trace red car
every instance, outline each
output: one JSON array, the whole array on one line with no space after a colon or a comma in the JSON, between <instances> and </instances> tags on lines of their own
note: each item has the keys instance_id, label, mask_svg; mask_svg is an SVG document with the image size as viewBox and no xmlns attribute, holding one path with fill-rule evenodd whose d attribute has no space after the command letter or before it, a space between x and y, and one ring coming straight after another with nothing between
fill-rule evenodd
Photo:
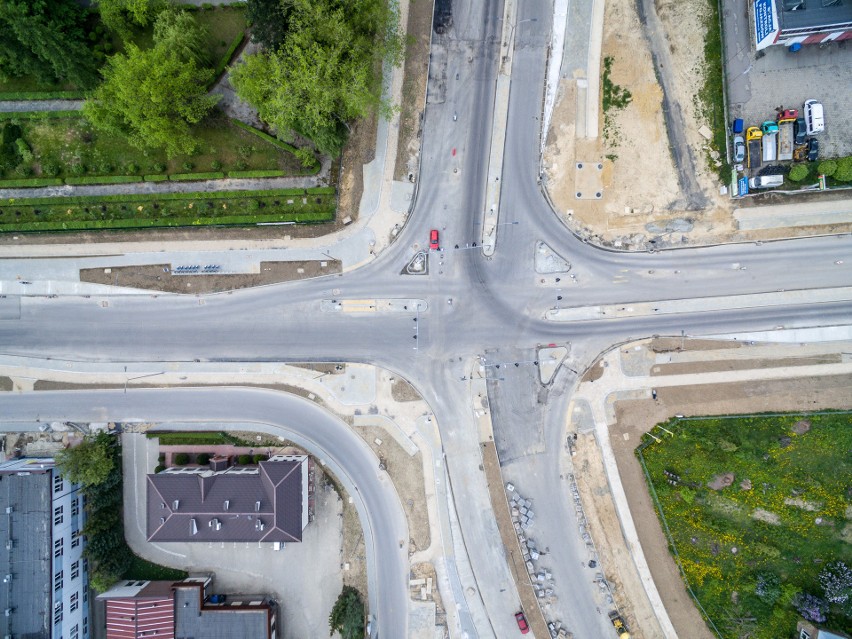
<instances>
[{"instance_id":1,"label":"red car","mask_svg":"<svg viewBox=\"0 0 852 639\"><path fill-rule=\"evenodd\" d=\"M777 120L780 124L780 122L794 121L798 118L798 109L786 109L778 112Z\"/></svg>"},{"instance_id":2,"label":"red car","mask_svg":"<svg viewBox=\"0 0 852 639\"><path fill-rule=\"evenodd\" d=\"M430 233L430 250L439 250L439 234L438 230L434 229Z\"/></svg>"},{"instance_id":3,"label":"red car","mask_svg":"<svg viewBox=\"0 0 852 639\"><path fill-rule=\"evenodd\" d=\"M515 614L515 618L522 635L523 634L528 634L530 629L523 613L524 612L519 612Z\"/></svg>"}]
</instances>

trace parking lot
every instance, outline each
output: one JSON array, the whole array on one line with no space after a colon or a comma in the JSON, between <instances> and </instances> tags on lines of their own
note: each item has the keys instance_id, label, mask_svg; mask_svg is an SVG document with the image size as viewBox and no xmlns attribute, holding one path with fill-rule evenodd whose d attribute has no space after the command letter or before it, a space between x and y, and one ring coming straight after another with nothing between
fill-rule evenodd
<instances>
[{"instance_id":1,"label":"parking lot","mask_svg":"<svg viewBox=\"0 0 852 639\"><path fill-rule=\"evenodd\" d=\"M731 118L744 118L746 126L758 126L765 120L774 120L777 107L802 109L805 99L815 99L823 103L825 112L825 131L819 134L820 158L852 156L852 107L850 97L852 82L852 45L849 41L822 45L806 45L793 54L785 46L773 46L756 53L751 49L746 4L740 0L722 0L729 113Z\"/></svg>"}]
</instances>

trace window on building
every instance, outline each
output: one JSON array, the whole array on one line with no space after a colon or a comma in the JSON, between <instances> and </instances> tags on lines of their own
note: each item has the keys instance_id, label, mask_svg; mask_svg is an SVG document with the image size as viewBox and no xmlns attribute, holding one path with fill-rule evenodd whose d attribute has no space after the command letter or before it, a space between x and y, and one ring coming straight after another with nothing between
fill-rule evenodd
<instances>
[{"instance_id":1,"label":"window on building","mask_svg":"<svg viewBox=\"0 0 852 639\"><path fill-rule=\"evenodd\" d=\"M60 591L63 587L64 575L64 571L61 570L54 574L54 589L56 592Z\"/></svg>"},{"instance_id":2,"label":"window on building","mask_svg":"<svg viewBox=\"0 0 852 639\"><path fill-rule=\"evenodd\" d=\"M58 474L54 476L54 493L58 493L62 492L63 488L63 478Z\"/></svg>"},{"instance_id":3,"label":"window on building","mask_svg":"<svg viewBox=\"0 0 852 639\"><path fill-rule=\"evenodd\" d=\"M69 612L75 612L79 607L79 592L73 592L70 597Z\"/></svg>"},{"instance_id":4,"label":"window on building","mask_svg":"<svg viewBox=\"0 0 852 639\"><path fill-rule=\"evenodd\" d=\"M83 602L84 604L88 602L88 591L89 590L85 589L83 591Z\"/></svg>"},{"instance_id":5,"label":"window on building","mask_svg":"<svg viewBox=\"0 0 852 639\"><path fill-rule=\"evenodd\" d=\"M62 621L63 617L63 604L64 603L60 602L54 605L54 625L58 624Z\"/></svg>"},{"instance_id":6,"label":"window on building","mask_svg":"<svg viewBox=\"0 0 852 639\"><path fill-rule=\"evenodd\" d=\"M80 544L80 538L81 534L79 530L73 530L71 537L71 548L77 548Z\"/></svg>"},{"instance_id":7,"label":"window on building","mask_svg":"<svg viewBox=\"0 0 852 639\"><path fill-rule=\"evenodd\" d=\"M76 624L71 628L70 632L69 639L79 639L79 624Z\"/></svg>"},{"instance_id":8,"label":"window on building","mask_svg":"<svg viewBox=\"0 0 852 639\"><path fill-rule=\"evenodd\" d=\"M71 580L75 579L79 577L79 564L80 564L79 560L74 562L73 562L71 566Z\"/></svg>"},{"instance_id":9,"label":"window on building","mask_svg":"<svg viewBox=\"0 0 852 639\"><path fill-rule=\"evenodd\" d=\"M74 516L78 516L79 514L79 499L76 498L72 500L71 509L71 515Z\"/></svg>"},{"instance_id":10,"label":"window on building","mask_svg":"<svg viewBox=\"0 0 852 639\"><path fill-rule=\"evenodd\" d=\"M54 541L54 557L56 558L61 557L64 553L64 548L63 550L64 542L64 538L59 538Z\"/></svg>"},{"instance_id":11,"label":"window on building","mask_svg":"<svg viewBox=\"0 0 852 639\"><path fill-rule=\"evenodd\" d=\"M54 525L58 526L63 523L64 517L63 513L64 511L64 505L59 505L54 508Z\"/></svg>"}]
</instances>

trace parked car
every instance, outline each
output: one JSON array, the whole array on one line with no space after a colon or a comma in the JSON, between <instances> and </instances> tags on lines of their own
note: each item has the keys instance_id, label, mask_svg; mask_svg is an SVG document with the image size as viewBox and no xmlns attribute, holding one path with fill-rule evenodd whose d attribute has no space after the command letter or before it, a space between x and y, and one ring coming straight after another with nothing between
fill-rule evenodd
<instances>
[{"instance_id":1,"label":"parked car","mask_svg":"<svg viewBox=\"0 0 852 639\"><path fill-rule=\"evenodd\" d=\"M744 139L741 135L736 135L733 139L733 161L738 164L743 162L745 159L746 149Z\"/></svg>"},{"instance_id":2,"label":"parked car","mask_svg":"<svg viewBox=\"0 0 852 639\"><path fill-rule=\"evenodd\" d=\"M795 139L794 141L795 145L801 145L805 143L807 134L806 126L806 122L804 117L799 117L795 120L794 127L794 135Z\"/></svg>"},{"instance_id":3,"label":"parked car","mask_svg":"<svg viewBox=\"0 0 852 639\"><path fill-rule=\"evenodd\" d=\"M434 229L430 233L430 250L439 250L440 246L439 245L439 234L438 230Z\"/></svg>"},{"instance_id":4,"label":"parked car","mask_svg":"<svg viewBox=\"0 0 852 639\"><path fill-rule=\"evenodd\" d=\"M741 134L744 130L744 120L740 118L735 118L732 123L732 132L735 134Z\"/></svg>"},{"instance_id":5,"label":"parked car","mask_svg":"<svg viewBox=\"0 0 852 639\"><path fill-rule=\"evenodd\" d=\"M522 634L528 634L530 629L528 624L522 611L515 614L515 618L521 633Z\"/></svg>"},{"instance_id":6,"label":"parked car","mask_svg":"<svg viewBox=\"0 0 852 639\"><path fill-rule=\"evenodd\" d=\"M783 175L763 175L755 177L749 179L749 186L751 189L772 188L776 188L783 185L784 179Z\"/></svg>"},{"instance_id":7,"label":"parked car","mask_svg":"<svg viewBox=\"0 0 852 639\"><path fill-rule=\"evenodd\" d=\"M819 144L817 138L809 138L807 146L807 160L811 162L815 162L818 158L819 154Z\"/></svg>"},{"instance_id":8,"label":"parked car","mask_svg":"<svg viewBox=\"0 0 852 639\"><path fill-rule=\"evenodd\" d=\"M798 109L785 109L778 112L777 118L776 118L779 123L787 121L792 121L798 118Z\"/></svg>"},{"instance_id":9,"label":"parked car","mask_svg":"<svg viewBox=\"0 0 852 639\"><path fill-rule=\"evenodd\" d=\"M825 127L823 105L815 99L809 99L804 104L804 112L806 123L806 128L808 135L814 135L823 131Z\"/></svg>"},{"instance_id":10,"label":"parked car","mask_svg":"<svg viewBox=\"0 0 852 639\"><path fill-rule=\"evenodd\" d=\"M761 129L764 135L768 135L779 132L779 127L776 121L767 120L761 125Z\"/></svg>"}]
</instances>

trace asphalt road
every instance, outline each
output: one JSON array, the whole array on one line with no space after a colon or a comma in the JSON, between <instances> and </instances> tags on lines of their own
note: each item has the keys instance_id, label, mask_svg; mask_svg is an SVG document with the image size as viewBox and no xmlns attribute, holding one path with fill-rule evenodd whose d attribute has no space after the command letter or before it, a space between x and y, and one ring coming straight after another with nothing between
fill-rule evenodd
<instances>
[{"instance_id":1,"label":"asphalt road","mask_svg":"<svg viewBox=\"0 0 852 639\"><path fill-rule=\"evenodd\" d=\"M579 372L611 344L656 334L692 336L787 327L850 324L852 317L849 301L808 304L795 300L775 306L563 323L545 321L545 312L552 308L733 295L852 285L852 241L848 236L687 249L649 254L627 254L599 249L575 238L549 208L538 187L540 117L551 8L544 0L524 1L518 23L504 162L497 252L490 260L468 245L479 241L503 7L480 0L454 6L453 28L435 40L432 76L446 79L431 83L425 121L422 169L415 211L394 244L370 265L345 275L205 297L172 296L20 298L20 311L0 321L0 351L9 354L92 361L365 361L384 366L411 380L429 402L439 424L463 537L488 618L477 630L480 637L512 636L518 597L510 583L478 461L476 424L462 381L469 359L480 356L510 364L510 374L495 374L489 385L497 446L513 473L528 477L527 496L551 505L536 523L540 543L553 549L554 576L561 595L554 611L578 637L606 636L613 631L595 610L597 588L586 573L575 570L581 556L568 491L561 489L558 475L567 404L576 377L564 368L552 389L542 392L534 366L511 364L530 360L536 344L558 343L571 346L567 365ZM56 418L131 414L151 420L203 419L215 405L234 419L258 418L275 424L282 414L273 401L220 403L215 393L133 393L126 396L79 394L0 395L0 408L8 420L50 414ZM343 454L348 443L335 437L315 442L361 490L363 515L374 522L390 520L393 533L374 527L376 554L397 556L398 506L358 455ZM401 612L406 591L396 562L380 562L373 583L380 589L378 623L382 637L405 636ZM421 298L429 308L420 312L344 313L322 301L366 298ZM572 263L573 280L563 277L561 282L534 273L534 246L541 239ZM440 228L444 250L430 253L429 276L399 275L413 254L427 245L430 228ZM315 412L289 424L294 429L327 418ZM518 406L529 406L526 421Z\"/></svg>"}]
</instances>

